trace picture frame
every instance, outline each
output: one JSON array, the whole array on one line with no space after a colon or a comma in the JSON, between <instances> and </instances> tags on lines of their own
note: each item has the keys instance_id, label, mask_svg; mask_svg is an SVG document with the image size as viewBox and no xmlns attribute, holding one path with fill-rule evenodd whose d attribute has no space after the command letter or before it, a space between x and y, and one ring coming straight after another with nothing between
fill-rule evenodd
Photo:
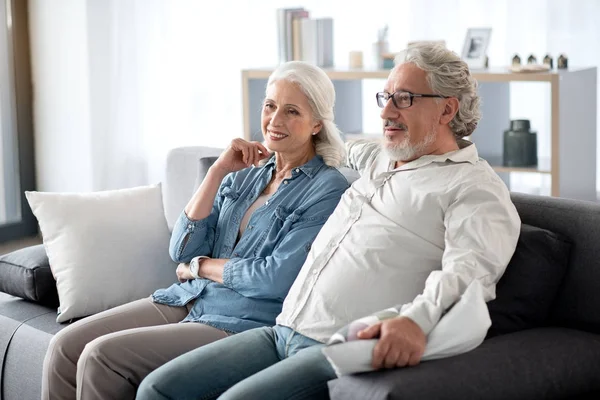
<instances>
[{"instance_id":1,"label":"picture frame","mask_svg":"<svg viewBox=\"0 0 600 400\"><path fill-rule=\"evenodd\" d=\"M466 35L462 53L462 58L471 69L482 69L486 68L486 63L487 51L491 36L492 28L469 28Z\"/></svg>"}]
</instances>

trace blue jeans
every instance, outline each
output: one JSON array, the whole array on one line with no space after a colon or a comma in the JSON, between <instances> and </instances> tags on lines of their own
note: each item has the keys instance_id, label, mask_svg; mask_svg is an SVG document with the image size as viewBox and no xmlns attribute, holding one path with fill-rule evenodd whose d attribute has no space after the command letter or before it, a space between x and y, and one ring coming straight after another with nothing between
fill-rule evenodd
<instances>
[{"instance_id":1,"label":"blue jeans","mask_svg":"<svg viewBox=\"0 0 600 400\"><path fill-rule=\"evenodd\" d=\"M329 399L327 382L337 376L321 351L323 344L306 337L286 327L276 326L272 328L258 328L234 335L191 351L165 364L148 375L139 386L136 399L140 400L191 399L277 399Z\"/></svg>"}]
</instances>

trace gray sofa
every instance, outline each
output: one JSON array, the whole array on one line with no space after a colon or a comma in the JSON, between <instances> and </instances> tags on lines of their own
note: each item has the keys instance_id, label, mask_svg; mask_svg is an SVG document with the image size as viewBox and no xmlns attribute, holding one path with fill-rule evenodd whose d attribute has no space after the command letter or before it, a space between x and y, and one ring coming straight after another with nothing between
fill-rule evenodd
<instances>
[{"instance_id":1,"label":"gray sofa","mask_svg":"<svg viewBox=\"0 0 600 400\"><path fill-rule=\"evenodd\" d=\"M561 199L512 194L524 224L519 247L498 287L498 298L489 304L493 322L489 337L478 349L457 357L424 363L414 368L371 373L337 379L329 382L331 399L593 399L600 398L600 266L600 205ZM56 323L55 297L43 294L30 286L20 289L29 301L0 291L0 400L40 399L42 363L50 338L65 326ZM221 150L204 147L188 147L172 150L168 156L166 178L163 189L166 217L170 227L202 177L201 157L217 156ZM0 257L0 287L15 289L2 280L2 272L13 268L12 277L17 275L15 264L21 264L18 273L26 275L29 283L44 279L42 266L45 255L41 245Z\"/></svg>"}]
</instances>

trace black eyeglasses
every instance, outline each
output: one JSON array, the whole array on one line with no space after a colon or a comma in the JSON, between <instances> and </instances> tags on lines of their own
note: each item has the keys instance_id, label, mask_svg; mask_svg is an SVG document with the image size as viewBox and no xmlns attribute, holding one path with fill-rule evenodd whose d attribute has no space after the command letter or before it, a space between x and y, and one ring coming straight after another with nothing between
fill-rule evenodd
<instances>
[{"instance_id":1,"label":"black eyeglasses","mask_svg":"<svg viewBox=\"0 0 600 400\"><path fill-rule=\"evenodd\" d=\"M376 93L376 97L377 103L380 108L384 108L387 104L390 98L396 108L401 109L407 108L412 106L414 97L433 98L448 98L449 96L436 95L432 94L415 94L405 91L398 91L392 94L385 92L380 92Z\"/></svg>"}]
</instances>

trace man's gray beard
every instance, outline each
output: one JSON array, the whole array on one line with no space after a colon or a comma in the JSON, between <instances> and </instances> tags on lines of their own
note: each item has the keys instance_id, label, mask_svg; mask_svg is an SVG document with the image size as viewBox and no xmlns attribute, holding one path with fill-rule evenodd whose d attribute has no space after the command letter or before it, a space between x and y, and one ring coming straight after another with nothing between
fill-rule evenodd
<instances>
[{"instance_id":1,"label":"man's gray beard","mask_svg":"<svg viewBox=\"0 0 600 400\"><path fill-rule=\"evenodd\" d=\"M423 155L431 144L435 142L436 134L434 130L431 130L421 142L411 147L406 141L400 144L393 144L385 136L381 146L388 156L393 161L411 161Z\"/></svg>"}]
</instances>

